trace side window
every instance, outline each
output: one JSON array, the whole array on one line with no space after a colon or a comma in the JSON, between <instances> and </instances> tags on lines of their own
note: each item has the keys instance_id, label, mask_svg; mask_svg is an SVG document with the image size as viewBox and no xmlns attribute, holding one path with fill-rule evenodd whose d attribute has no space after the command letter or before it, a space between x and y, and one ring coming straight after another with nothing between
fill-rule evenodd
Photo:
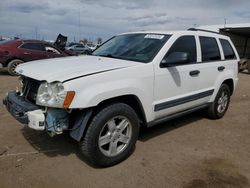
<instances>
[{"instance_id":1,"label":"side window","mask_svg":"<svg viewBox=\"0 0 250 188\"><path fill-rule=\"evenodd\" d=\"M24 43L20 48L32 50L43 51L45 51L45 49L43 45L39 43Z\"/></svg>"},{"instance_id":2,"label":"side window","mask_svg":"<svg viewBox=\"0 0 250 188\"><path fill-rule=\"evenodd\" d=\"M229 41L228 41L224 39L220 39L220 42L222 46L224 54L226 60L228 59L232 59L236 58L236 56L231 45L230 45Z\"/></svg>"},{"instance_id":3,"label":"side window","mask_svg":"<svg viewBox=\"0 0 250 188\"><path fill-rule=\"evenodd\" d=\"M196 46L195 37L193 36L183 36L179 38L178 38L171 47L167 53L164 58L167 58L171 53L178 52L185 52L189 54L189 63L196 62L197 62L197 57Z\"/></svg>"},{"instance_id":4,"label":"side window","mask_svg":"<svg viewBox=\"0 0 250 188\"><path fill-rule=\"evenodd\" d=\"M221 57L218 45L216 39L211 37L199 37L200 39L201 48L202 56L202 60L203 62L208 61L222 60L221 59Z\"/></svg>"}]
</instances>

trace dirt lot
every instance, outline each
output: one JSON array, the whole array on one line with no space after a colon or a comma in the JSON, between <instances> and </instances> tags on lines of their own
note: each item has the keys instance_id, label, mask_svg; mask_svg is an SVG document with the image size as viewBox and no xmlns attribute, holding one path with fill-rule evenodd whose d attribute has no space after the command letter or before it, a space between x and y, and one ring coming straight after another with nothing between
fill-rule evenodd
<instances>
[{"instance_id":1,"label":"dirt lot","mask_svg":"<svg viewBox=\"0 0 250 188\"><path fill-rule=\"evenodd\" d=\"M240 81L236 92L232 99L230 108L226 115L223 119L216 121L210 120L203 117L202 113L197 113L142 131L134 152L132 156L122 163L113 167L104 169L98 169L87 164L81 157L78 152L77 143L66 135L51 138L45 133L37 132L24 127L16 121L7 113L2 104L0 106L0 187L99 187L145 187L164 187L173 188L178 187L191 188L216 187L220 188L229 187L250 187L250 74L240 74ZM4 97L6 92L12 89L15 89L18 82L17 78L8 76L5 72L0 72L0 100Z\"/></svg>"}]
</instances>

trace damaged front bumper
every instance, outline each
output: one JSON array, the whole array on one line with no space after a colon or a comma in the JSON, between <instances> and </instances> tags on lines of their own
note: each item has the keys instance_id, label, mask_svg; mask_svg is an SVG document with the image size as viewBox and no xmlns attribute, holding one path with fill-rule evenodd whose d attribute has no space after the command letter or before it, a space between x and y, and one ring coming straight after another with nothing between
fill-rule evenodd
<instances>
[{"instance_id":1,"label":"damaged front bumper","mask_svg":"<svg viewBox=\"0 0 250 188\"><path fill-rule=\"evenodd\" d=\"M14 91L10 92L9 92L6 97L3 101L3 103L12 116L18 121L23 124L28 124L29 122L29 120L27 112L31 111L40 110L42 110L38 106L26 100L25 99L24 97L20 96L21 95L17 92Z\"/></svg>"},{"instance_id":2,"label":"damaged front bumper","mask_svg":"<svg viewBox=\"0 0 250 188\"><path fill-rule=\"evenodd\" d=\"M37 105L31 102L24 97L19 95L21 93L14 91L9 92L3 102L7 109L14 118L21 123L27 125L31 128L37 130L44 130L51 134L49 135L54 135L63 133L63 131L68 130L70 131L70 135L74 140L80 141L82 137L87 126L89 120L92 114L92 109L76 110L74 114L70 113L64 109L49 108L45 108ZM71 129L68 128L71 127Z\"/></svg>"},{"instance_id":3,"label":"damaged front bumper","mask_svg":"<svg viewBox=\"0 0 250 188\"><path fill-rule=\"evenodd\" d=\"M52 108L46 109L43 107L38 106L29 101L22 96L21 97L19 92L11 91L13 92L9 92L5 99L4 98L3 102L7 109L14 118L21 123L27 125L31 128L37 130L45 130L52 133L56 134L60 134L65 130L68 128L69 120L69 116L66 110L60 109L54 109Z\"/></svg>"}]
</instances>

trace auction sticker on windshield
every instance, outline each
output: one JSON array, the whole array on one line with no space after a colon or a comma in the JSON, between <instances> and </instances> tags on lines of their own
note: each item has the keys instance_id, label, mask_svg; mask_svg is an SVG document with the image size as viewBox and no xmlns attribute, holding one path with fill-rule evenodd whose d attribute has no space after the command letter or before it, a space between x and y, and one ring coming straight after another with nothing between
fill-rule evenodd
<instances>
[{"instance_id":1,"label":"auction sticker on windshield","mask_svg":"<svg viewBox=\"0 0 250 188\"><path fill-rule=\"evenodd\" d=\"M156 39L160 40L164 38L164 35L148 34L143 38Z\"/></svg>"}]
</instances>

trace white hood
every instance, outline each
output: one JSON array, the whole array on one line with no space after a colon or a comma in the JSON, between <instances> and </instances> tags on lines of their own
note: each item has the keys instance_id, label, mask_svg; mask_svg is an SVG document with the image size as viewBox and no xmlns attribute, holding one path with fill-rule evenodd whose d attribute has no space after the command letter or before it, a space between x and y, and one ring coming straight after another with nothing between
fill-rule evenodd
<instances>
[{"instance_id":1,"label":"white hood","mask_svg":"<svg viewBox=\"0 0 250 188\"><path fill-rule=\"evenodd\" d=\"M106 71L123 68L133 66L140 64L136 62L104 57L92 56L80 56L76 57L68 57L42 60L34 61L22 64L17 67L16 70L19 74L41 81L44 80L50 82L58 81L62 82L69 79L100 72Z\"/></svg>"}]
</instances>

